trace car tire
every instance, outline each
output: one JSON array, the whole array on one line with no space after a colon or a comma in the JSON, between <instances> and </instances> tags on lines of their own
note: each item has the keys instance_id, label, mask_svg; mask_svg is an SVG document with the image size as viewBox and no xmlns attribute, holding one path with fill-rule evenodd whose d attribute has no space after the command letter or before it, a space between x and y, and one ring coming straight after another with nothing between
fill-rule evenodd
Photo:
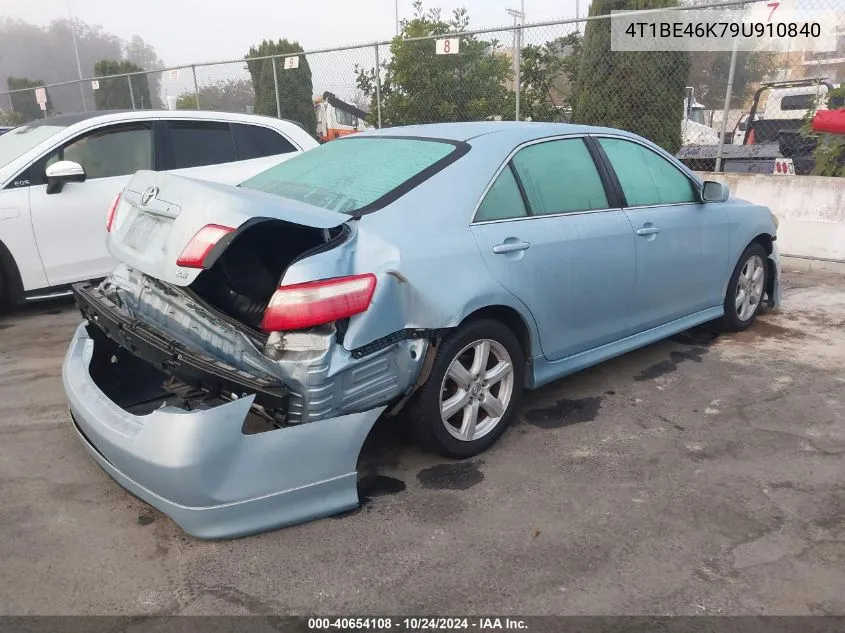
<instances>
[{"instance_id":1,"label":"car tire","mask_svg":"<svg viewBox=\"0 0 845 633\"><path fill-rule=\"evenodd\" d=\"M467 458L479 454L491 446L504 432L520 405L523 390L525 366L525 355L517 337L508 327L496 320L482 319L466 323L445 337L439 344L429 377L412 398L406 410L413 438L425 449L452 458Z\"/></svg>"},{"instance_id":2,"label":"car tire","mask_svg":"<svg viewBox=\"0 0 845 633\"><path fill-rule=\"evenodd\" d=\"M755 242L747 247L739 259L729 282L726 293L724 305L724 315L721 323L723 330L736 332L745 330L751 325L761 309L766 291L768 278L768 255L763 246Z\"/></svg>"}]
</instances>

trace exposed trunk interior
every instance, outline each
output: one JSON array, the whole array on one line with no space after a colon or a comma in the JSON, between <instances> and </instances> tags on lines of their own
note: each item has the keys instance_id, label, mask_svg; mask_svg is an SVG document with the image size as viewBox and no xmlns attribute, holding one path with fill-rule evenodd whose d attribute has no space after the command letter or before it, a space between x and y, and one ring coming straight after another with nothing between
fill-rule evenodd
<instances>
[{"instance_id":1,"label":"exposed trunk interior","mask_svg":"<svg viewBox=\"0 0 845 633\"><path fill-rule=\"evenodd\" d=\"M210 269L203 271L189 287L197 295L206 302L251 328L258 330L265 310L287 267L303 255L332 243L344 236L347 230L343 226L327 230L317 229L276 220L269 220L254 224L241 232L236 236Z\"/></svg>"},{"instance_id":2,"label":"exposed trunk interior","mask_svg":"<svg viewBox=\"0 0 845 633\"><path fill-rule=\"evenodd\" d=\"M113 402L129 413L140 416L149 414L164 406L176 407L188 411L204 410L218 406L230 401L221 395L188 385L160 371L150 363L134 355L113 341L95 326L89 326L88 331L95 341L89 368L90 376L99 389ZM254 434L281 428L285 425L283 416L277 413L273 415L255 404L243 424L243 434Z\"/></svg>"}]
</instances>

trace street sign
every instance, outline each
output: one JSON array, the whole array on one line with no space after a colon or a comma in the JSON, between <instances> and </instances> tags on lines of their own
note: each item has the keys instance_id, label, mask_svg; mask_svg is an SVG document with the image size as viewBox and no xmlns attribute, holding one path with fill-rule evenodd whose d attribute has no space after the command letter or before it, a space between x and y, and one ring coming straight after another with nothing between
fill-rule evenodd
<instances>
[{"instance_id":1,"label":"street sign","mask_svg":"<svg viewBox=\"0 0 845 633\"><path fill-rule=\"evenodd\" d=\"M40 87L41 88L36 88L35 93L35 97L37 102L43 106L41 110L46 109L47 97L46 88Z\"/></svg>"},{"instance_id":2,"label":"street sign","mask_svg":"<svg viewBox=\"0 0 845 633\"><path fill-rule=\"evenodd\" d=\"M91 84L92 90L98 90L100 86L98 80L92 80Z\"/></svg>"},{"instance_id":3,"label":"street sign","mask_svg":"<svg viewBox=\"0 0 845 633\"><path fill-rule=\"evenodd\" d=\"M443 38L436 40L436 47L435 51L437 55L446 54L459 54L460 38Z\"/></svg>"},{"instance_id":4,"label":"street sign","mask_svg":"<svg viewBox=\"0 0 845 633\"><path fill-rule=\"evenodd\" d=\"M39 102L39 106L42 111L46 111L46 102Z\"/></svg>"},{"instance_id":5,"label":"street sign","mask_svg":"<svg viewBox=\"0 0 845 633\"><path fill-rule=\"evenodd\" d=\"M295 69L299 67L299 55L294 57L286 57L284 61L284 69L286 70L291 69Z\"/></svg>"}]
</instances>

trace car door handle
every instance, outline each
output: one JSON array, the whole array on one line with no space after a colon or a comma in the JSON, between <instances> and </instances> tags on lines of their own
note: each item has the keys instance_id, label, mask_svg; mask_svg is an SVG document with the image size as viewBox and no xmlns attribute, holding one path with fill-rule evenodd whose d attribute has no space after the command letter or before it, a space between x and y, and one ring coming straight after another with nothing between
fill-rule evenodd
<instances>
[{"instance_id":1,"label":"car door handle","mask_svg":"<svg viewBox=\"0 0 845 633\"><path fill-rule=\"evenodd\" d=\"M500 244L493 247L493 253L500 254L526 250L530 247L530 243L526 242L507 242Z\"/></svg>"},{"instance_id":2,"label":"car door handle","mask_svg":"<svg viewBox=\"0 0 845 633\"><path fill-rule=\"evenodd\" d=\"M647 236L657 234L660 232L660 228L652 226L647 226L636 230L636 234L640 236Z\"/></svg>"}]
</instances>

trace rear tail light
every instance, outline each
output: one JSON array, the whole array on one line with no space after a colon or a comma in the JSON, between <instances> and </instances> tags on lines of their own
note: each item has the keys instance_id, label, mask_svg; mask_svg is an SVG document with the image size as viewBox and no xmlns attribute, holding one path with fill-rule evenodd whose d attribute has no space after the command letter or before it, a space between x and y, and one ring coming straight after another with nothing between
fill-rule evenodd
<instances>
[{"instance_id":1,"label":"rear tail light","mask_svg":"<svg viewBox=\"0 0 845 633\"><path fill-rule=\"evenodd\" d=\"M114 199L111 205L108 210L106 220L106 231L110 232L113 224L117 208L120 202L121 197L121 193L118 193Z\"/></svg>"},{"instance_id":2,"label":"rear tail light","mask_svg":"<svg viewBox=\"0 0 845 633\"><path fill-rule=\"evenodd\" d=\"M279 287L271 298L264 315L261 327L266 332L302 329L335 321L366 311L369 306L376 287L376 276L369 273L363 275L343 277Z\"/></svg>"},{"instance_id":3,"label":"rear tail light","mask_svg":"<svg viewBox=\"0 0 845 633\"><path fill-rule=\"evenodd\" d=\"M235 231L233 228L215 224L208 224L198 231L181 253L176 262L177 266L191 268L203 268L203 262L209 253L219 241L223 237Z\"/></svg>"}]
</instances>

